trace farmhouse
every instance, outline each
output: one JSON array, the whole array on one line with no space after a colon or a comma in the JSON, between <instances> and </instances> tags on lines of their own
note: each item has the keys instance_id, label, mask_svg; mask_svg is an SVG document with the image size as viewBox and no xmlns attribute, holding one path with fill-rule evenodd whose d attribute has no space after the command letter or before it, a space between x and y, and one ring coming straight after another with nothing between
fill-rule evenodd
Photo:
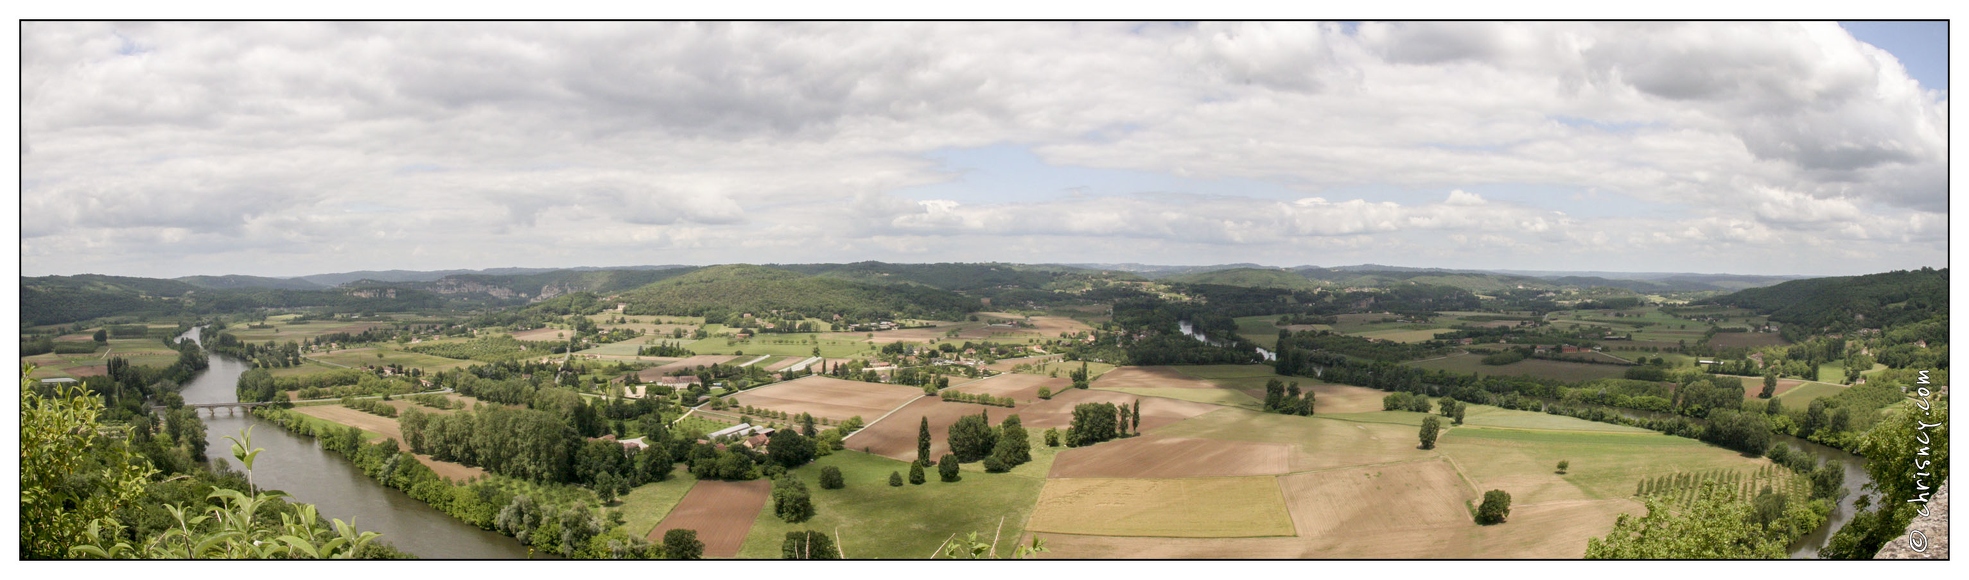
<instances>
[{"instance_id":1,"label":"farmhouse","mask_svg":"<svg viewBox=\"0 0 1969 580\"><path fill-rule=\"evenodd\" d=\"M706 439L715 440L724 437L738 435L750 432L755 427L748 423L740 423L740 424L725 428L706 435Z\"/></svg>"},{"instance_id":2,"label":"farmhouse","mask_svg":"<svg viewBox=\"0 0 1969 580\"><path fill-rule=\"evenodd\" d=\"M77 382L75 378L55 378L43 379L40 381L44 384L72 384Z\"/></svg>"},{"instance_id":3,"label":"farmhouse","mask_svg":"<svg viewBox=\"0 0 1969 580\"><path fill-rule=\"evenodd\" d=\"M700 383L699 377L690 375L682 376L664 376L658 378L657 383L662 386L674 387L686 387Z\"/></svg>"}]
</instances>

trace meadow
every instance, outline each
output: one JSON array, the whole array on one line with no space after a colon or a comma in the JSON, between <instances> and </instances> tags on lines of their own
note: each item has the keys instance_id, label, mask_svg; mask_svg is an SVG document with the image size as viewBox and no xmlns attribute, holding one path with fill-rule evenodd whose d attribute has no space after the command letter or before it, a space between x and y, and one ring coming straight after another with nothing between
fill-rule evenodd
<instances>
[{"instance_id":1,"label":"meadow","mask_svg":"<svg viewBox=\"0 0 1969 580\"><path fill-rule=\"evenodd\" d=\"M1627 367L1619 365L1582 363L1539 359L1527 359L1507 365L1485 365L1481 363L1482 356L1477 354L1453 354L1442 357L1405 363L1420 368L1442 370L1491 376L1515 376L1526 375L1574 382L1594 379L1623 377Z\"/></svg>"}]
</instances>

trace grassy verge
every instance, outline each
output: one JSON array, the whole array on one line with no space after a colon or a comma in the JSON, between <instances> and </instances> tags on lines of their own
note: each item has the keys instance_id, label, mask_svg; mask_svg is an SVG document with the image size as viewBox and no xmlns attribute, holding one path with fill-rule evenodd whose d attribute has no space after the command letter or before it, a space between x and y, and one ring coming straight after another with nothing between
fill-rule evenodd
<instances>
[{"instance_id":1,"label":"grassy verge","mask_svg":"<svg viewBox=\"0 0 1969 580\"><path fill-rule=\"evenodd\" d=\"M845 554L851 558L927 558L951 535L977 532L988 538L1004 520L1001 554L1020 536L1045 480L1011 474L964 473L961 482L941 483L932 469L927 484L890 487L886 482L891 472L908 473L908 463L854 451L840 451L792 471L811 489L817 516L805 523L787 524L775 516L769 506L759 515L738 557L779 559L781 544L788 531L815 530L839 534ZM834 466L842 471L847 487L837 490L820 489L817 481L821 467Z\"/></svg>"}]
</instances>

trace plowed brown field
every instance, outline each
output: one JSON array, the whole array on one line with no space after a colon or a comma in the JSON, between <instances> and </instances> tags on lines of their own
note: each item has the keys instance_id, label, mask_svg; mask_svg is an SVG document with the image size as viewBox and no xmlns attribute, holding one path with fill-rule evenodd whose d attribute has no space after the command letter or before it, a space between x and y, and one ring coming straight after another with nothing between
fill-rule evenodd
<instances>
[{"instance_id":1,"label":"plowed brown field","mask_svg":"<svg viewBox=\"0 0 1969 580\"><path fill-rule=\"evenodd\" d=\"M1208 381L1183 375L1170 367L1158 366L1125 366L1109 371L1093 381L1092 386L1098 388L1188 388L1213 389L1221 387Z\"/></svg>"},{"instance_id":2,"label":"plowed brown field","mask_svg":"<svg viewBox=\"0 0 1969 580\"><path fill-rule=\"evenodd\" d=\"M866 421L872 421L916 399L923 397L923 391L918 387L845 380L819 376L811 376L741 392L733 396L742 405L772 409L796 416L801 413L810 413L816 417L838 421L859 415Z\"/></svg>"},{"instance_id":3,"label":"plowed brown field","mask_svg":"<svg viewBox=\"0 0 1969 580\"><path fill-rule=\"evenodd\" d=\"M1224 441L1147 435L1092 446L1065 450L1058 455L1048 476L1052 478L1113 477L1134 478L1156 478L1275 475L1287 472L1290 445L1278 443Z\"/></svg>"},{"instance_id":4,"label":"plowed brown field","mask_svg":"<svg viewBox=\"0 0 1969 580\"><path fill-rule=\"evenodd\" d=\"M737 555L747 535L769 497L772 485L769 481L762 479L749 481L729 481L699 480L647 537L651 542L661 543L666 532L672 529L691 529L696 531L698 540L704 544L704 555L708 557L729 558Z\"/></svg>"}]
</instances>

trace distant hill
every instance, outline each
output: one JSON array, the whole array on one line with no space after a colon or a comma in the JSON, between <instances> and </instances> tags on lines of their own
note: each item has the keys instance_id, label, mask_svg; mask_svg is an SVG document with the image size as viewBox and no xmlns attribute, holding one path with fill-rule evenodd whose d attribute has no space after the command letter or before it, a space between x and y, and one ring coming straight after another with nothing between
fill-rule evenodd
<instances>
[{"instance_id":1,"label":"distant hill","mask_svg":"<svg viewBox=\"0 0 1969 580\"><path fill-rule=\"evenodd\" d=\"M272 289L305 290L318 290L327 288L327 286L303 279L275 278L240 275L227 275L223 276L190 276L178 278L175 280L203 288L214 289L263 288Z\"/></svg>"},{"instance_id":2,"label":"distant hill","mask_svg":"<svg viewBox=\"0 0 1969 580\"><path fill-rule=\"evenodd\" d=\"M1139 275L1144 278L1153 280L1179 275L1236 269L1263 269L1269 267L1264 265L1248 263L1196 266L1153 265L1134 263L1117 263L1115 264L1057 264L1055 265L1087 270L1126 272Z\"/></svg>"},{"instance_id":3,"label":"distant hill","mask_svg":"<svg viewBox=\"0 0 1969 580\"><path fill-rule=\"evenodd\" d=\"M913 284L954 291L964 291L1003 288L1040 289L1061 277L1079 271L1073 268L996 263L895 264L879 262L859 262L848 264L815 264L767 265L771 267L817 276L875 284Z\"/></svg>"},{"instance_id":4,"label":"distant hill","mask_svg":"<svg viewBox=\"0 0 1969 580\"><path fill-rule=\"evenodd\" d=\"M240 288L206 288L176 280L89 275L22 278L21 320L28 325L58 324L111 317L203 315L254 311L263 308L327 307L344 311L397 312L443 308L446 302L437 295L420 290L377 285L319 290L300 290L250 287Z\"/></svg>"},{"instance_id":5,"label":"distant hill","mask_svg":"<svg viewBox=\"0 0 1969 580\"><path fill-rule=\"evenodd\" d=\"M457 299L477 300L495 303L510 302L519 303L536 301L576 292L588 292L603 295L626 291L694 271L694 267L674 267L657 270L555 270L533 273L505 274L454 274L429 282L402 282L395 285L429 291Z\"/></svg>"},{"instance_id":6,"label":"distant hill","mask_svg":"<svg viewBox=\"0 0 1969 580\"><path fill-rule=\"evenodd\" d=\"M1231 269L1188 273L1168 276L1160 280L1164 282L1192 284L1210 284L1259 288L1307 289L1319 287L1320 283L1292 271L1272 268L1237 268Z\"/></svg>"},{"instance_id":7,"label":"distant hill","mask_svg":"<svg viewBox=\"0 0 1969 580\"><path fill-rule=\"evenodd\" d=\"M300 276L294 279L304 280L324 286L336 286L360 280L369 280L381 282L434 282L450 276L473 275L506 276L516 276L566 271L577 272L615 270L658 270L689 267L677 265L663 265L657 266L646 265L642 266L546 268L494 268L478 270L446 270L424 271L397 270L377 271L361 271Z\"/></svg>"},{"instance_id":8,"label":"distant hill","mask_svg":"<svg viewBox=\"0 0 1969 580\"><path fill-rule=\"evenodd\" d=\"M1702 302L1750 309L1769 315L1771 319L1784 324L1804 326L1812 330L1836 332L1858 328L1880 328L1948 315L1948 269L1925 269L1910 271L1897 271L1859 276L1820 278L1785 282L1768 287L1747 289Z\"/></svg>"},{"instance_id":9,"label":"distant hill","mask_svg":"<svg viewBox=\"0 0 1969 580\"><path fill-rule=\"evenodd\" d=\"M941 289L915 285L883 285L805 274L787 269L749 265L724 265L703 268L620 294L618 299L628 304L627 313L682 315L764 313L776 310L814 316L838 314L862 319L896 317L951 319L979 309L979 301Z\"/></svg>"},{"instance_id":10,"label":"distant hill","mask_svg":"<svg viewBox=\"0 0 1969 580\"><path fill-rule=\"evenodd\" d=\"M201 291L200 287L174 280L81 274L74 276L50 276L21 279L21 316L24 323L35 325L56 324L109 316L144 313L157 314L171 314L181 310L184 296Z\"/></svg>"}]
</instances>

